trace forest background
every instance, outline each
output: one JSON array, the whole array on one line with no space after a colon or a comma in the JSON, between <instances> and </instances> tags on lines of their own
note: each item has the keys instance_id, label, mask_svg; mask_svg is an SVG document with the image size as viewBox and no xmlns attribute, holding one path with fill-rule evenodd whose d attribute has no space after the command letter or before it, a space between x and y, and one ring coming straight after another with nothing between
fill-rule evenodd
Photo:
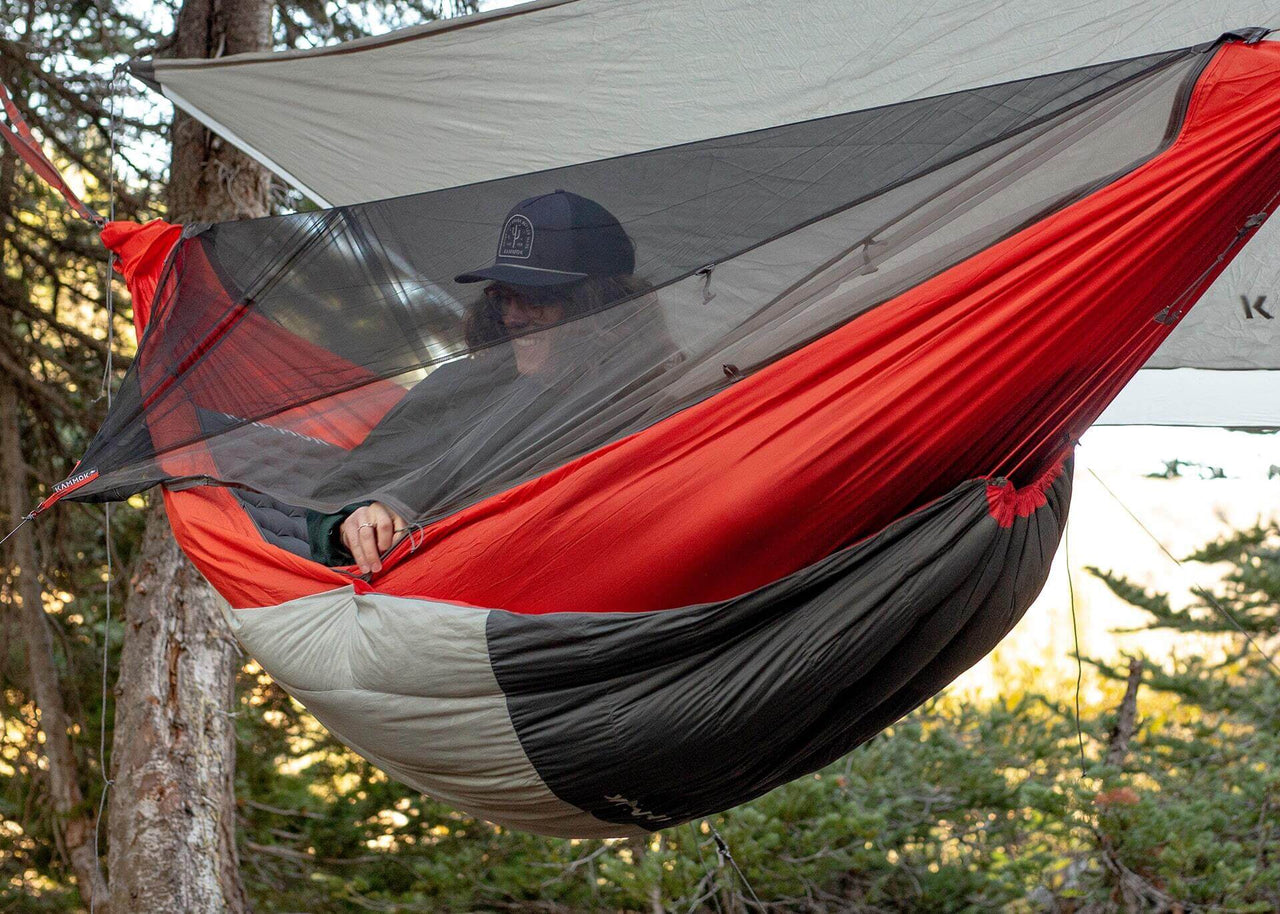
<instances>
[{"instance_id":1,"label":"forest background","mask_svg":"<svg viewBox=\"0 0 1280 914\"><path fill-rule=\"evenodd\" d=\"M1244 484L1263 497L1209 544L1177 546L1165 574L1123 575L1119 558L1090 575L1058 575L1028 621L1045 656L991 663L833 767L720 816L635 841L565 841L532 837L473 820L396 784L334 741L236 648L221 626L213 594L175 549L163 515L143 496L114 507L67 505L24 527L4 544L0 628L0 912L598 911L1280 911L1280 672L1273 664L1280 627L1280 531L1274 518L1276 487L1257 477ZM126 77L112 78L113 66L135 56L215 56L253 49L309 47L473 10L472 1L327 4L320 0L184 0L156 3L0 1L0 76L46 149L91 206L124 219L227 219L305 207L306 201ZM0 155L0 524L7 533L81 454L133 352L128 295L105 295L106 256L90 225L76 218L5 146ZM1093 587L1129 605L1138 626L1165 637L1104 643L1095 614L1077 676L1071 627L1034 621L1070 619ZM1217 467L1180 464L1170 452L1168 465L1142 484L1181 500L1188 476L1228 476ZM1273 452L1275 438L1238 435L1227 448Z\"/></svg>"}]
</instances>

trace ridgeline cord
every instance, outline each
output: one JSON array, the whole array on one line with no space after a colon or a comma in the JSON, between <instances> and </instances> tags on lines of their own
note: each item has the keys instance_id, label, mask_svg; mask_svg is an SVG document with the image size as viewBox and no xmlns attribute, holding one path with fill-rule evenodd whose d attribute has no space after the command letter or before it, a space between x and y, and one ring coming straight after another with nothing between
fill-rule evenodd
<instances>
[{"instance_id":1,"label":"ridgeline cord","mask_svg":"<svg viewBox=\"0 0 1280 914\"><path fill-rule=\"evenodd\" d=\"M107 350L103 376L98 399L106 398L109 410L111 403L111 386L113 370L114 326L113 282L115 261L115 250L108 249L106 272L105 304L107 312ZM121 65L115 68L109 86L109 124L108 128L109 144L108 173L108 221L115 221L115 182L114 165L116 153L117 132L116 113L116 98L118 90L118 81L125 68Z\"/></svg>"},{"instance_id":2,"label":"ridgeline cord","mask_svg":"<svg viewBox=\"0 0 1280 914\"><path fill-rule=\"evenodd\" d=\"M734 858L728 844L715 827L711 825L710 830L715 842L720 866L727 860L740 881L747 891L756 907L764 911L764 906L756 894L750 883Z\"/></svg>"},{"instance_id":3,"label":"ridgeline cord","mask_svg":"<svg viewBox=\"0 0 1280 914\"><path fill-rule=\"evenodd\" d=\"M0 547L19 530L23 526L34 518L34 513L29 513L23 517L19 523L7 534L0 540Z\"/></svg>"},{"instance_id":4,"label":"ridgeline cord","mask_svg":"<svg viewBox=\"0 0 1280 914\"><path fill-rule=\"evenodd\" d=\"M710 896L718 914L724 914L716 888L717 881L714 870L707 865L702 851L701 836L697 828L692 821L687 824L694 839L694 848L698 856L699 866L703 869L705 878L709 880ZM701 901L701 897L695 897L689 908L688 914L693 914Z\"/></svg>"},{"instance_id":5,"label":"ridgeline cord","mask_svg":"<svg viewBox=\"0 0 1280 914\"><path fill-rule=\"evenodd\" d=\"M1077 671L1074 694L1075 720L1082 779L1086 776L1086 759L1081 719L1081 696L1083 673L1083 664L1079 637L1076 600L1071 568L1069 539L1070 514L1064 528L1064 561L1066 570L1073 638Z\"/></svg>"},{"instance_id":6,"label":"ridgeline cord","mask_svg":"<svg viewBox=\"0 0 1280 914\"><path fill-rule=\"evenodd\" d=\"M100 829L109 791L114 782L108 775L106 748L110 624L112 609L111 601L113 580L113 546L111 526L111 505L108 501L104 507L104 533L107 569L102 627L101 692L99 739L99 765L102 787L94 824L94 840L95 864L105 887L106 881L102 875ZM115 254L109 249L106 266L104 301L107 315L107 347L100 399L105 397L109 412L112 403L113 356L114 344L114 302L113 298ZM115 220L115 177L114 172L117 137L117 100L120 78L124 71L124 65L118 65L113 71L108 94L109 107L108 214L110 220ZM96 914L96 893L90 892L90 914Z\"/></svg>"},{"instance_id":7,"label":"ridgeline cord","mask_svg":"<svg viewBox=\"0 0 1280 914\"><path fill-rule=\"evenodd\" d=\"M1280 682L1280 665L1272 658L1240 623L1214 596L1202 587L1197 585L1190 588L1192 593L1198 596L1220 613L1236 629L1264 660L1269 668L1268 672ZM1089 472L1116 502L1152 540L1168 558L1180 568L1185 564L1173 554L1106 484L1091 467Z\"/></svg>"}]
</instances>

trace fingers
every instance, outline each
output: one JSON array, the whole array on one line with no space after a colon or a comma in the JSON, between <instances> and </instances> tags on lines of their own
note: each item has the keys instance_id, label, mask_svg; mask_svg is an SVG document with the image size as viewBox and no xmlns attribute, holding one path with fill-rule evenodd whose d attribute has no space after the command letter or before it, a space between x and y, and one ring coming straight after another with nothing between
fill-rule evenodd
<instances>
[{"instance_id":1,"label":"fingers","mask_svg":"<svg viewBox=\"0 0 1280 914\"><path fill-rule=\"evenodd\" d=\"M340 528L341 540L352 554L355 563L363 574L382 571L381 556L403 537L406 524L400 516L378 501L370 505L356 509L343 523Z\"/></svg>"},{"instance_id":2,"label":"fingers","mask_svg":"<svg viewBox=\"0 0 1280 914\"><path fill-rule=\"evenodd\" d=\"M380 503L375 502L370 508L371 519L375 526L372 530L374 534L378 553L384 553L390 549L393 543L393 533L394 525L392 512Z\"/></svg>"},{"instance_id":3,"label":"fingers","mask_svg":"<svg viewBox=\"0 0 1280 914\"><path fill-rule=\"evenodd\" d=\"M368 507L361 507L352 513L342 524L340 528L342 542L351 553L354 561L362 573L367 574L375 570L380 570L380 563Z\"/></svg>"},{"instance_id":4,"label":"fingers","mask_svg":"<svg viewBox=\"0 0 1280 914\"><path fill-rule=\"evenodd\" d=\"M392 523L392 537L391 544L394 545L406 536L408 531L408 524L399 514L382 505L390 516Z\"/></svg>"}]
</instances>

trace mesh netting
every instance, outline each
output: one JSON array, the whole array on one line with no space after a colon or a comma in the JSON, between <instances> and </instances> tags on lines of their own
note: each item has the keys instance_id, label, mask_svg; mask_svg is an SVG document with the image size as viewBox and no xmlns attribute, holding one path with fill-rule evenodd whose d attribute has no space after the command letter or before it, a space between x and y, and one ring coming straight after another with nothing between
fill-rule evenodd
<instances>
[{"instance_id":1,"label":"mesh netting","mask_svg":"<svg viewBox=\"0 0 1280 914\"><path fill-rule=\"evenodd\" d=\"M75 497L116 497L156 484L222 483L259 493L288 510L333 511L356 502L379 499L413 521L430 521L652 425L784 356L1122 174L1161 150L1174 136L1188 92L1208 56L1200 47L534 174L331 210L188 229L173 257L136 360L103 430L82 463L101 474ZM534 321L517 285L489 291L454 277L490 262L513 205L561 189L598 203L615 216L634 246L635 270L538 289ZM1021 453L991 451L989 472L1011 469L1043 442L1029 441Z\"/></svg>"}]
</instances>

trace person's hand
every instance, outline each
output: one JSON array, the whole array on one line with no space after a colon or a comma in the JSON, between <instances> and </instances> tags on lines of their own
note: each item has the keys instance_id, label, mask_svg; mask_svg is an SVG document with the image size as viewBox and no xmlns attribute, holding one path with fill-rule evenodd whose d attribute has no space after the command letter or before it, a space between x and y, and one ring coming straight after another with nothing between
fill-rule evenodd
<instances>
[{"instance_id":1,"label":"person's hand","mask_svg":"<svg viewBox=\"0 0 1280 914\"><path fill-rule=\"evenodd\" d=\"M380 557L406 535L408 525L405 520L381 502L375 502L370 505L358 508L340 526L340 536L343 543L352 554L355 562L363 574L380 571L382 567Z\"/></svg>"}]
</instances>

